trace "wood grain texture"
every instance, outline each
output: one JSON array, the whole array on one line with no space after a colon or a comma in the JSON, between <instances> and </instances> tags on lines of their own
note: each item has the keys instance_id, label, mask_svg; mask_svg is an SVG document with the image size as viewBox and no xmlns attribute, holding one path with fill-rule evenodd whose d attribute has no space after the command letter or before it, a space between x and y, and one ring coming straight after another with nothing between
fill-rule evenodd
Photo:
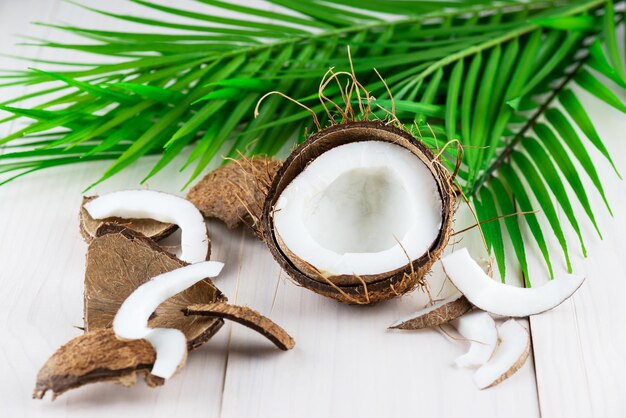
<instances>
[{"instance_id":1,"label":"wood grain texture","mask_svg":"<svg viewBox=\"0 0 626 418\"><path fill-rule=\"evenodd\" d=\"M472 371L455 369L451 361L467 349L464 343L452 344L435 331L395 332L386 330L391 323L425 305L426 297L418 292L372 307L344 306L296 286L283 274L263 244L245 229L228 230L225 226L210 221L214 259L225 262L225 268L215 282L233 304L246 304L284 327L299 344L286 354L267 344L263 337L245 328L228 324L207 344L190 355L185 369L161 388L151 389L142 384L130 389L104 384L90 385L64 395L53 403L30 399L37 371L57 348L81 332L73 327L82 325L82 285L87 247L79 235L77 212L85 186L95 180L108 163L65 167L37 174L0 188L0 379L0 416L5 417L109 417L113 416L154 417L364 417L399 416L449 417L456 416L504 417L557 417L587 416L610 417L626 416L624 373L626 338L621 321L626 315L622 296L626 290L626 257L621 234L626 231L624 187L595 153L616 217L611 219L596 200L604 241L595 238L591 229L584 230L590 255L587 260L573 253L575 267L589 279L577 295L554 311L530 319L534 355L518 373L497 387L481 392L473 386ZM27 24L31 21L76 22L92 27L111 28L111 21L58 0L0 1L0 53L70 59L73 51L42 51L15 45L15 33L66 40L71 37ZM622 173L626 174L623 116L584 94L582 98ZM156 159L149 157L97 188L96 193L136 187ZM150 181L149 188L177 193L186 178L175 174L187 155L182 155L171 167ZM0 56L0 68L23 68L29 64ZM120 13L138 10L138 6L120 0L111 5ZM475 236L466 236L461 244L477 250L481 246ZM441 274L437 268L431 279L433 292L439 294ZM24 88L1 89L2 98L20 93ZM0 125L0 134L15 129L15 125ZM202 8L198 3L184 1L185 6ZM116 21L116 29L125 29Z\"/></svg>"},{"instance_id":2,"label":"wood grain texture","mask_svg":"<svg viewBox=\"0 0 626 418\"><path fill-rule=\"evenodd\" d=\"M588 258L583 258L573 245L573 266L576 272L586 277L585 282L573 297L554 310L531 318L531 325L541 410L543 417L626 417L626 380L622 377L626 371L626 331L621 323L626 317L626 305L621 301L626 293L626 248L623 241L626 228L626 200L623 195L626 184L615 176L614 172L595 149L591 154L597 166L600 178L604 180L608 199L615 216L611 218L597 193L591 195L592 206L597 215L598 223L604 239L600 241L588 224L583 233L587 244ZM618 169L623 176L626 172L626 145L624 130L625 115L599 101L586 92L578 89L581 100L590 110L590 115L600 135L604 138ZM626 98L624 91L607 82L624 102ZM578 219L584 219L584 212L578 211ZM570 242L575 243L576 237L570 233ZM588 190L593 190L593 186L587 181ZM624 40L623 31L619 36Z\"/></svg>"}]
</instances>

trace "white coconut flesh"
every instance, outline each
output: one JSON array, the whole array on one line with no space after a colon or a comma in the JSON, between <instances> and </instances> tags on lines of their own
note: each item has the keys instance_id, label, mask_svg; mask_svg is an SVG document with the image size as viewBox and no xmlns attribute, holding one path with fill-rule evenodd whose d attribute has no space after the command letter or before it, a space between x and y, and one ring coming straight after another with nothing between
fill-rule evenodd
<instances>
[{"instance_id":1,"label":"white coconut flesh","mask_svg":"<svg viewBox=\"0 0 626 418\"><path fill-rule=\"evenodd\" d=\"M490 359L494 352L498 343L498 335L495 321L487 312L475 311L464 315L451 322L451 324L457 331L460 335L470 342L470 347L468 351L455 359L455 364L459 367L478 367L484 364Z\"/></svg>"},{"instance_id":2,"label":"white coconut flesh","mask_svg":"<svg viewBox=\"0 0 626 418\"><path fill-rule=\"evenodd\" d=\"M557 306L571 296L583 284L584 278L576 275L567 275L550 281L542 286L529 288L523 288L505 284L492 279L483 270L471 257L465 247L441 259L445 272L458 290L463 293L472 304L481 309L494 314L512 317L523 317L544 312Z\"/></svg>"},{"instance_id":3,"label":"white coconut flesh","mask_svg":"<svg viewBox=\"0 0 626 418\"><path fill-rule=\"evenodd\" d=\"M396 144L372 140L341 145L325 152L311 162L283 191L275 203L274 222L275 231L289 251L321 272L330 275L374 275L396 270L426 253L438 236L442 223L442 201L435 178L423 161L406 149Z\"/></svg>"},{"instance_id":4,"label":"white coconut flesh","mask_svg":"<svg viewBox=\"0 0 626 418\"><path fill-rule=\"evenodd\" d=\"M492 358L475 372L474 377L474 381L481 390L494 385L509 377L522 367L528 356L530 349L530 337L526 329L516 321L512 319L505 322L498 327L498 332L500 343L497 350Z\"/></svg>"},{"instance_id":5,"label":"white coconut flesh","mask_svg":"<svg viewBox=\"0 0 626 418\"><path fill-rule=\"evenodd\" d=\"M153 219L161 222L176 224L181 228L181 252L180 259L190 263L204 261L208 258L209 240L204 219L200 211L189 201L177 196L161 192L146 190L128 190L114 192L97 197L84 205L90 216L96 219L102 219L110 217L117 217L127 219Z\"/></svg>"},{"instance_id":6,"label":"white coconut flesh","mask_svg":"<svg viewBox=\"0 0 626 418\"><path fill-rule=\"evenodd\" d=\"M186 339L183 333L177 329L151 328L147 325L149 318L159 305L167 299L184 290L205 278L217 276L223 267L223 263L211 261L205 261L179 268L156 276L135 289L122 304L113 320L113 330L119 338L128 340L137 339L145 339L153 345L156 353L156 359L151 373L156 376L166 378L171 377L186 358L187 350Z\"/></svg>"}]
</instances>

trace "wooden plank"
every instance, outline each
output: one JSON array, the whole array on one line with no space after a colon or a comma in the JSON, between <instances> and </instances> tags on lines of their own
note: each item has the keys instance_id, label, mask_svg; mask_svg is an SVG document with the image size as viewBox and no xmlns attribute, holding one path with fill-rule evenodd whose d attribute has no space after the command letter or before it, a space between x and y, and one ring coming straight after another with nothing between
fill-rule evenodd
<instances>
[{"instance_id":1,"label":"wooden plank","mask_svg":"<svg viewBox=\"0 0 626 418\"><path fill-rule=\"evenodd\" d=\"M585 228L583 232L588 251L588 259L582 259L574 244L572 250L575 273L587 276L586 282L573 298L554 310L531 318L539 397L542 416L548 418L580 416L591 417L626 417L626 383L622 375L626 370L626 357L623 350L626 345L626 334L620 321L626 317L626 306L621 299L626 292L626 256L623 243L623 234L626 229L626 201L624 197L624 182L618 179L610 166L597 151L592 150L592 156L605 187L606 194L615 216L611 219L598 194L588 180L585 185L589 193L604 240L600 240L592 228ZM620 172L626 174L626 144L624 140L624 115L593 97L585 91L577 90L599 133L604 140ZM615 87L615 91L625 101L626 95L621 89ZM585 214L580 211L578 219L585 219ZM571 236L571 242L576 244L576 236Z\"/></svg>"},{"instance_id":2,"label":"wooden plank","mask_svg":"<svg viewBox=\"0 0 626 418\"><path fill-rule=\"evenodd\" d=\"M260 242L248 242L243 248L242 263L237 303L250 305L283 326L296 339L296 346L291 352L281 353L249 330L233 326L221 417L275 417L410 416L503 416L518 413L522 416L538 416L536 392L532 360L512 379L491 390L479 391L472 382L472 371L455 369L452 365L453 359L465 350L465 344L452 344L435 331L399 332L386 329L392 322L426 303L426 297L419 292L388 302L372 306L349 306L323 298L295 285L284 276ZM442 275L440 270L433 275L433 292L437 292Z\"/></svg>"},{"instance_id":3,"label":"wooden plank","mask_svg":"<svg viewBox=\"0 0 626 418\"><path fill-rule=\"evenodd\" d=\"M64 395L51 404L49 399L38 401L30 399L38 369L59 346L80 333L74 326L82 325L82 286L86 246L79 235L77 213L83 189L102 173L108 162L64 167L49 172L33 174L28 180L8 184L0 190L0 218L6 220L0 224L0 289L0 332L3 336L0 346L0 416L91 417L131 416L142 417L191 417L218 416L226 354L227 334L222 332L190 357L184 372L158 390L150 389L140 382L131 390L115 385L98 384L88 386ZM87 22L91 25L106 27L108 21L68 3L29 0L20 3L20 7L3 2L0 6L2 53L24 54L24 48L10 45L16 40L7 35L14 33L44 34L27 24L32 20ZM124 175L118 176L96 189L93 193L141 187L138 182L150 169L157 158L149 158L135 165ZM150 188L176 193L184 183L184 176L173 175L188 155L182 154L169 171L157 176L148 183ZM215 245L213 254L216 259L227 259L231 241L238 244L237 237L226 234L220 236L218 227L213 236ZM46 50L44 58L71 59L75 57L73 52ZM1 57L0 68L24 68L28 64ZM224 284L219 286L227 293L231 293L227 276ZM14 91L1 90L8 98ZM69 40L57 32L55 38Z\"/></svg>"}]
</instances>

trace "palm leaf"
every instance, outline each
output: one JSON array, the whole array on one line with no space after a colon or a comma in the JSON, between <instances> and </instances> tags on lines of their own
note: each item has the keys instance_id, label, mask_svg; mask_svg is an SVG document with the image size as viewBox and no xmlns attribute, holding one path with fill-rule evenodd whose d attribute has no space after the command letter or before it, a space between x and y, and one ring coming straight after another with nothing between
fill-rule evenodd
<instances>
[{"instance_id":1,"label":"palm leaf","mask_svg":"<svg viewBox=\"0 0 626 418\"><path fill-rule=\"evenodd\" d=\"M511 245L526 281L530 285L527 257L531 251L539 250L552 277L554 258L548 251L548 241L557 240L565 266L570 266L566 233L569 226L577 235L582 253L586 253L581 226L573 213L578 204L598 231L589 197L600 196L609 209L608 199L587 148L594 147L615 168L610 154L571 87L574 83L622 112L626 108L617 95L598 78L599 74L626 88L626 78L615 31L624 16L609 0L565 1L430 1L422 2L357 0L305 1L270 0L272 11L225 0L197 0L199 8L169 7L147 0L127 0L147 9L157 10L162 18L127 15L78 5L114 20L152 29L147 31L106 31L67 25L45 25L86 38L87 43L72 44L35 40L38 45L118 58L116 63L94 65L49 61L70 68L62 71L24 71L3 75L5 85L42 85L37 92L2 103L11 115L0 122L27 118L27 126L0 140L0 146L10 149L0 160L0 172L5 182L31 172L61 165L105 159L114 160L96 184L109 178L147 154L162 156L143 181L167 167L185 147L193 147L181 170L191 170L187 183L198 176L217 155L275 154L292 141L303 141L310 114L271 96L264 104L259 119L252 119L252 107L265 91L277 90L296 98L319 114L322 123L328 123L334 115L325 115L317 97L318 81L331 65L338 70L351 70L345 47L351 46L353 68L364 86L378 98L376 105L391 108L384 84L371 70L375 66L385 77L402 123L416 127L427 145L438 148L455 139L466 148L457 181L474 204L481 222L519 211L542 211L487 223L483 227L489 249L493 252L503 279L505 272L505 247ZM229 18L202 9L203 5L238 13L241 18ZM453 170L455 154L449 150L442 152L443 162ZM340 86L330 86L325 94L336 101L341 98ZM21 100L39 98L42 103L30 109L18 105ZM589 178L594 189L586 190L582 176ZM556 214L560 211L566 214L567 228ZM160 34L162 26L177 33ZM381 12L393 17L380 19ZM544 221L552 228L541 229Z\"/></svg>"}]
</instances>

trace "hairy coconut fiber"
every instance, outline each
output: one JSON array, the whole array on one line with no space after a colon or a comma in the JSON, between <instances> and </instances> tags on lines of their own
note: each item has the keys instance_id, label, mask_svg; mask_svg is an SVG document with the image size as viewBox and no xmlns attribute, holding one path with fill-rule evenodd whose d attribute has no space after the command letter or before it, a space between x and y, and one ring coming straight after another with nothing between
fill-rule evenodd
<instances>
[{"instance_id":1,"label":"hairy coconut fiber","mask_svg":"<svg viewBox=\"0 0 626 418\"><path fill-rule=\"evenodd\" d=\"M448 241L452 226L454 206L454 196L449 174L428 148L409 133L381 121L361 121L338 124L322 130L313 135L291 153L274 178L265 201L262 220L263 237L273 256L290 277L301 285L320 294L346 303L367 304L392 298L408 292L420 284L432 265L440 256ZM373 140L388 142L404 147L421 160L430 171L436 181L442 205L442 223L438 235L426 253L414 260L408 260L404 267L380 274L359 276L345 275L330 276L322 274L313 267L293 254L281 241L273 225L273 213L276 202L286 187L306 168L308 164L323 153L335 147L348 143Z\"/></svg>"},{"instance_id":2,"label":"hairy coconut fiber","mask_svg":"<svg viewBox=\"0 0 626 418\"><path fill-rule=\"evenodd\" d=\"M52 391L54 398L67 391L90 383L101 382L115 382L127 387L132 385L136 382L137 374L143 374L146 382L149 386L155 386L163 384L163 379L151 375L150 371L156 357L155 351L147 341L143 340L124 341L117 339L112 329L102 329L89 332L73 339L58 349L47 361L38 373L33 398L42 399L47 391Z\"/></svg>"},{"instance_id":3,"label":"hairy coconut fiber","mask_svg":"<svg viewBox=\"0 0 626 418\"><path fill-rule=\"evenodd\" d=\"M163 223L152 219L124 219L115 217L97 220L92 218L83 205L97 197L98 196L90 196L84 197L81 205L79 217L80 217L80 232L86 242L89 243L95 238L97 229L105 223L122 225L131 230L138 232L151 239L158 241L165 238L170 235L178 229L177 225L167 223Z\"/></svg>"},{"instance_id":4,"label":"hairy coconut fiber","mask_svg":"<svg viewBox=\"0 0 626 418\"><path fill-rule=\"evenodd\" d=\"M87 254L84 295L84 318L86 331L111 327L114 317L122 303L138 286L158 275L188 265L157 245L151 240L140 234L122 226L106 224L98 229L96 237L90 245ZM186 317L182 310L190 305L226 301L226 297L215 287L211 280L207 278L163 302L157 309L149 321L149 326L155 328L175 328L180 330L186 335L189 350L195 348L207 341L223 325L223 320L215 317Z\"/></svg>"},{"instance_id":5,"label":"hairy coconut fiber","mask_svg":"<svg viewBox=\"0 0 626 418\"><path fill-rule=\"evenodd\" d=\"M208 174L189 191L187 197L202 213L207 218L217 218L224 222L228 228L235 228L242 222L250 226L256 232L265 199L272 181L282 162L277 160L261 157L253 157L249 159L231 160L226 164Z\"/></svg>"}]
</instances>

